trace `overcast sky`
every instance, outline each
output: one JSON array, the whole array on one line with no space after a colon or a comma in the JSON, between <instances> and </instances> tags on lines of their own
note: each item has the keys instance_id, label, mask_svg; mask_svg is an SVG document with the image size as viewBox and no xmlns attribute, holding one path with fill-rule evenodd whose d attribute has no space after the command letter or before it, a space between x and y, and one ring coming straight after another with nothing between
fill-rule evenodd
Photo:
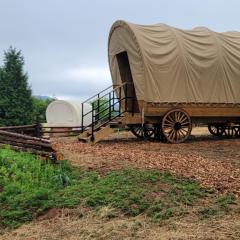
<instances>
[{"instance_id":1,"label":"overcast sky","mask_svg":"<svg viewBox=\"0 0 240 240\"><path fill-rule=\"evenodd\" d=\"M24 56L30 84L35 95L42 95L55 96L59 98L78 99L80 100L90 96L111 84L107 55L107 42L109 30L114 21L121 19L135 23L146 24L165 23L177 27L188 29L198 26L206 26L217 31L240 30L240 0L166 0L122 0L118 1L110 0L8 0L0 0L0 60L2 65L3 50L8 49L10 45L22 50Z\"/></svg>"}]
</instances>

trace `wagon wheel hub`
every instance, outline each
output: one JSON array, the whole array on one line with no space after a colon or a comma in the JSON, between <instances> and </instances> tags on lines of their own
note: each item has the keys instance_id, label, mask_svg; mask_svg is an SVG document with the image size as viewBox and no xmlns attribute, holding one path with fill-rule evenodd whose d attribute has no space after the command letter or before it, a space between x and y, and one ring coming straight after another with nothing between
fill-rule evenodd
<instances>
[{"instance_id":1,"label":"wagon wheel hub","mask_svg":"<svg viewBox=\"0 0 240 240\"><path fill-rule=\"evenodd\" d=\"M184 110L180 109L173 109L165 114L162 120L162 131L168 142L173 143L180 143L186 140L189 136L191 132L192 128L191 120L189 116Z\"/></svg>"},{"instance_id":2,"label":"wagon wheel hub","mask_svg":"<svg viewBox=\"0 0 240 240\"><path fill-rule=\"evenodd\" d=\"M180 122L176 122L174 125L174 129L177 131L179 131L182 127L181 123Z\"/></svg>"}]
</instances>

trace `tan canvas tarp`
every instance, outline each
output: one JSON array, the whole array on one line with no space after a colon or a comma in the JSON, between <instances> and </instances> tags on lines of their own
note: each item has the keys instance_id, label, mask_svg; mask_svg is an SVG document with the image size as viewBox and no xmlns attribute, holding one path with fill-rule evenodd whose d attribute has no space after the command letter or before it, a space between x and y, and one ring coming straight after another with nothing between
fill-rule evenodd
<instances>
[{"instance_id":1,"label":"tan canvas tarp","mask_svg":"<svg viewBox=\"0 0 240 240\"><path fill-rule=\"evenodd\" d=\"M206 103L240 103L240 32L234 32L218 33L202 27L191 30L182 30L162 24L148 26L138 25L121 21L116 21L112 27L109 37L109 61L112 78L114 84L121 84L121 79L117 61L116 54L126 51L128 55L131 70L136 93L138 100L144 100L148 102L183 102Z\"/></svg>"}]
</instances>

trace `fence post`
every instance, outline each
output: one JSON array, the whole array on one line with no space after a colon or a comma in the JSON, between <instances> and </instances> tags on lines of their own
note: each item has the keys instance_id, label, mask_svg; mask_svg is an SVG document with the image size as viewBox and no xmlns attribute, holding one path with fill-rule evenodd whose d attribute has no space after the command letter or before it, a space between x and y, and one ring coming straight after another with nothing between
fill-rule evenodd
<instances>
[{"instance_id":1,"label":"fence post","mask_svg":"<svg viewBox=\"0 0 240 240\"><path fill-rule=\"evenodd\" d=\"M41 126L39 114L36 115L35 131L34 135L37 137L41 137L42 133L41 135L41 129L42 131Z\"/></svg>"}]
</instances>

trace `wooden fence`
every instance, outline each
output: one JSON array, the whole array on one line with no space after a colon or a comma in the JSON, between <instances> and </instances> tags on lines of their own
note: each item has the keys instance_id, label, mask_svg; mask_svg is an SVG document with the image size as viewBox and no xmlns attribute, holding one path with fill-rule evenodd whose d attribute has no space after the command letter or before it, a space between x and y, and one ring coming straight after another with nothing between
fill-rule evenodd
<instances>
[{"instance_id":1,"label":"wooden fence","mask_svg":"<svg viewBox=\"0 0 240 240\"><path fill-rule=\"evenodd\" d=\"M36 123L31 125L15 126L0 127L0 145L10 145L13 149L18 150L30 152L49 158L54 162L57 160L61 159L61 155L58 155L54 149L53 149L51 144L48 138L54 137L77 136L81 131L80 127L73 126L69 127L63 126L56 126L51 127L47 126L43 126L37 119Z\"/></svg>"},{"instance_id":2,"label":"wooden fence","mask_svg":"<svg viewBox=\"0 0 240 240\"><path fill-rule=\"evenodd\" d=\"M34 137L22 134L6 131L0 130L0 145L10 145L13 149L18 150L20 150L34 153L43 156L50 158L51 158L52 161L56 161L56 153L51 144L49 140Z\"/></svg>"}]
</instances>

